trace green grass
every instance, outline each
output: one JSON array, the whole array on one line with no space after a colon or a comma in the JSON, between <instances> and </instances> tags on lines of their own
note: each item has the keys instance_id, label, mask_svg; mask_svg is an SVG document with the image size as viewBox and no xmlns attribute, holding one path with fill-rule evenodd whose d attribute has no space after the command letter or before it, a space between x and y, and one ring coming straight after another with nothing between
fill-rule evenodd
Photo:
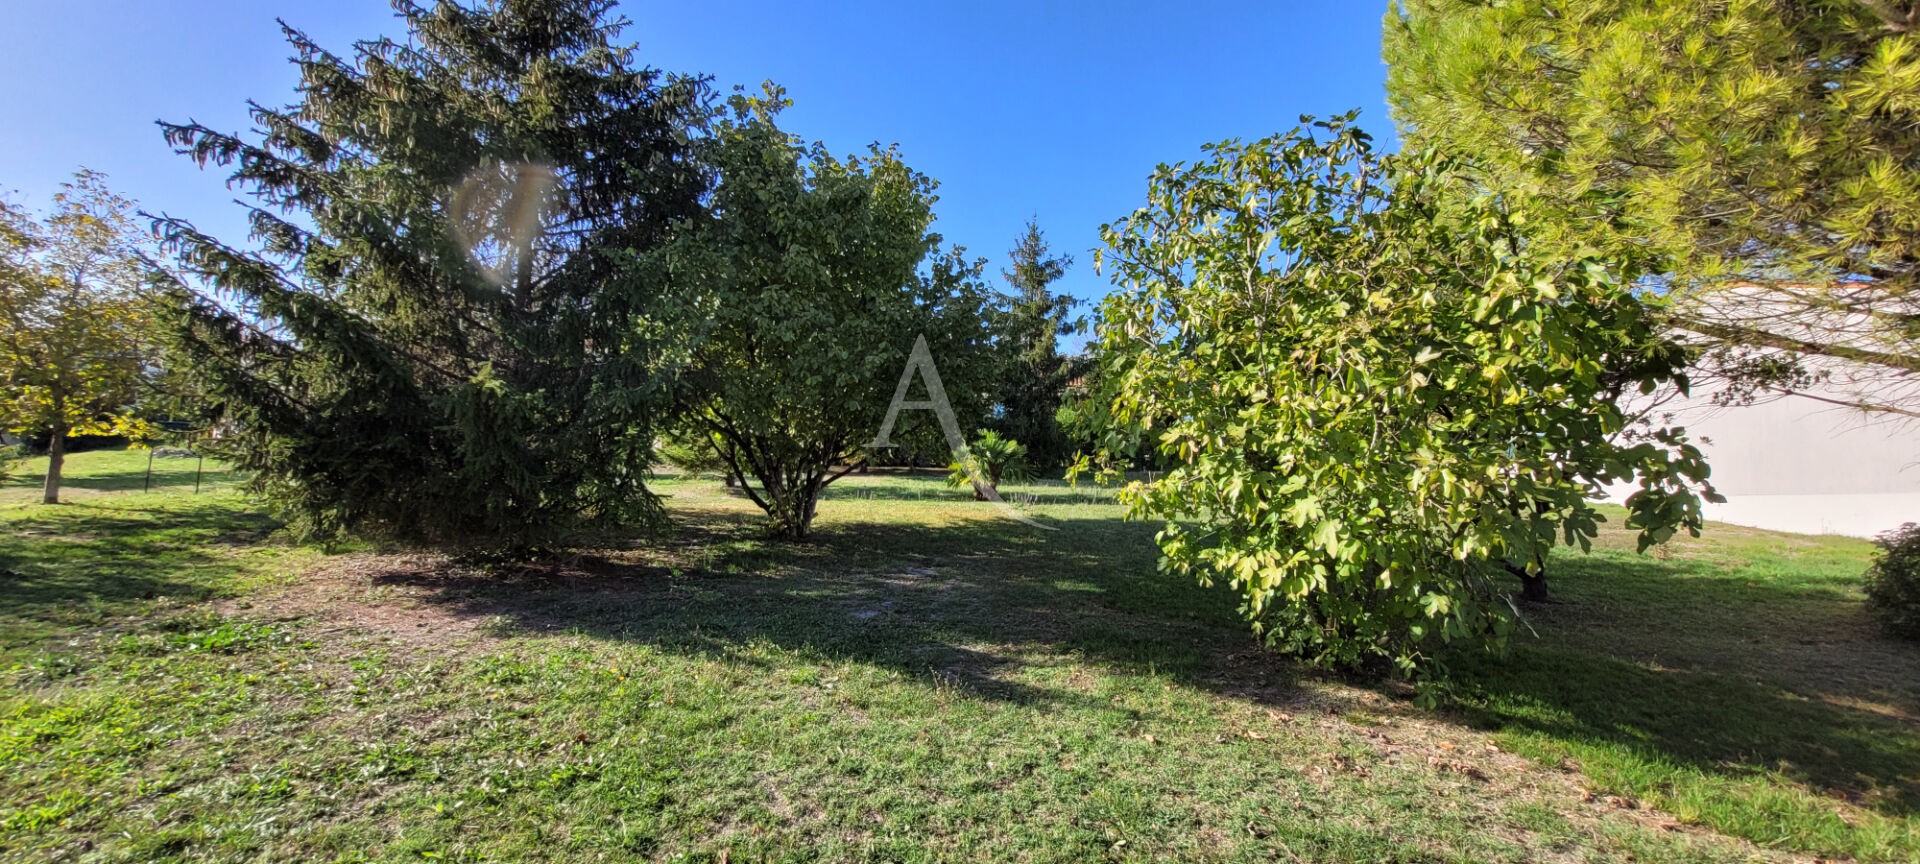
<instances>
[{"instance_id":1,"label":"green grass","mask_svg":"<svg viewBox=\"0 0 1920 864\"><path fill-rule=\"evenodd\" d=\"M63 467L62 501L87 501L101 495L152 490L171 496L182 494L208 494L235 488L243 479L216 461L176 455L189 452L175 448L160 448L171 455L157 456L158 450L124 449L89 451L71 455ZM12 472L13 476L0 483L0 503L18 503L37 502L46 470L46 458L19 460Z\"/></svg>"},{"instance_id":2,"label":"green grass","mask_svg":"<svg viewBox=\"0 0 1920 864\"><path fill-rule=\"evenodd\" d=\"M1052 532L1023 527L931 477L850 477L823 504L817 537L791 546L762 540L752 507L706 480L662 481L680 531L666 544L622 544L534 567L474 571L432 556L362 552L330 556L284 544L224 478L196 497L190 472L143 494L144 453L76 454L72 504L34 505L32 464L0 494L0 860L93 861L626 861L1723 861L1819 855L1920 861L1920 649L1883 640L1867 625L1855 586L1867 544L1728 529L1644 559L1616 549L1558 564L1556 588L1566 602L1531 613L1536 631L1505 657L1458 656L1448 705L1422 712L1402 688L1362 686L1303 674L1254 646L1228 597L1155 572L1150 525L1125 522L1108 495L1050 485L1010 488Z\"/></svg>"},{"instance_id":3,"label":"green grass","mask_svg":"<svg viewBox=\"0 0 1920 864\"><path fill-rule=\"evenodd\" d=\"M1525 640L1507 658L1473 658L1461 668L1462 713L1475 723L1501 731L1500 741L1551 764L1570 759L1604 791L1644 801L1691 822L1785 848L1874 860L1920 861L1920 648L1885 639L1863 610L1858 586L1868 544L1843 538L1815 538L1719 526L1703 540L1677 542L1656 558L1617 548L1562 563L1564 606L1549 606L1534 616L1541 639Z\"/></svg>"}]
</instances>

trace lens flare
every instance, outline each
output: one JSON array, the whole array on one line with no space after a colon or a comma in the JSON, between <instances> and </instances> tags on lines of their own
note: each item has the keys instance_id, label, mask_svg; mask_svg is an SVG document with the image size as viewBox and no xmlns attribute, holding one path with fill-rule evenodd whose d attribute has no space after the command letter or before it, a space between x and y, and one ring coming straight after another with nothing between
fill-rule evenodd
<instances>
[{"instance_id":1,"label":"lens flare","mask_svg":"<svg viewBox=\"0 0 1920 864\"><path fill-rule=\"evenodd\" d=\"M546 220L556 207L557 174L550 166L531 163L495 163L477 168L456 187L450 201L449 216L457 236L482 275L495 285L506 286L519 274L527 271Z\"/></svg>"}]
</instances>

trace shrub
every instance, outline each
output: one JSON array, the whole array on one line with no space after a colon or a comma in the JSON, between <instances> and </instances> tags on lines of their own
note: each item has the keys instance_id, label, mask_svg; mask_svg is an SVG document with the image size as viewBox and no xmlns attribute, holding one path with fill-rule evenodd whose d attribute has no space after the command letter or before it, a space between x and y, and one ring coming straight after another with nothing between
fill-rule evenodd
<instances>
[{"instance_id":1,"label":"shrub","mask_svg":"<svg viewBox=\"0 0 1920 864\"><path fill-rule=\"evenodd\" d=\"M987 481L987 489L996 491L1002 480L1020 481L1027 476L1026 458L1027 448L1019 442L1006 438L991 430L979 430L977 440L969 446L966 457L949 465L948 486L956 488L968 484L977 476ZM987 500L985 491L975 484L976 500Z\"/></svg>"},{"instance_id":2,"label":"shrub","mask_svg":"<svg viewBox=\"0 0 1920 864\"><path fill-rule=\"evenodd\" d=\"M1865 574L1865 586L1870 608L1891 634L1907 639L1920 640L1920 524L1907 523L1897 529L1883 533L1876 540L1882 551Z\"/></svg>"},{"instance_id":3,"label":"shrub","mask_svg":"<svg viewBox=\"0 0 1920 864\"><path fill-rule=\"evenodd\" d=\"M14 478L21 467L25 459L32 455L27 442L21 442L17 444L0 444L0 483L4 483Z\"/></svg>"},{"instance_id":4,"label":"shrub","mask_svg":"<svg viewBox=\"0 0 1920 864\"><path fill-rule=\"evenodd\" d=\"M1214 144L1200 161L1158 168L1145 206L1104 230L1100 259L1117 285L1100 307L1091 397L1074 409L1108 455L1156 450L1170 470L1122 490L1134 516L1166 520L1158 540L1167 569L1233 585L1247 615L1274 645L1325 667L1372 666L1385 659L1413 673L1442 641L1497 645L1510 629L1510 604L1498 584L1515 575L1540 588L1548 553L1558 544L1587 547L1603 518L1588 498L1595 486L1633 482L1626 521L1644 547L1699 528L1707 467L1682 430L1646 428L1623 407L1629 396L1684 383L1685 349L1663 333L1649 299L1635 292L1636 262L1543 255L1528 241L1523 218L1490 198L1453 213L1436 194L1454 180L1453 165L1428 155L1376 157L1366 136L1344 117L1256 142Z\"/></svg>"}]
</instances>

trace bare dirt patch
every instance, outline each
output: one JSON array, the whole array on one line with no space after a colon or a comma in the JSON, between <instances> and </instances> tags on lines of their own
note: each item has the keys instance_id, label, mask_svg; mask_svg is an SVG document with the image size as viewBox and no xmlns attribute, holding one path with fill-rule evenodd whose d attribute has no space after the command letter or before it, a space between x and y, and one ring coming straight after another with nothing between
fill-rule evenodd
<instances>
[{"instance_id":1,"label":"bare dirt patch","mask_svg":"<svg viewBox=\"0 0 1920 864\"><path fill-rule=\"evenodd\" d=\"M321 636L346 631L375 636L403 636L409 641L425 644L444 643L476 632L473 623L445 613L444 609L414 601L401 592L381 591L378 583L390 573L429 567L436 563L434 556L346 555L330 558L279 585L264 589L237 601L224 601L216 605L221 614L241 613L280 620L310 620L318 625Z\"/></svg>"}]
</instances>

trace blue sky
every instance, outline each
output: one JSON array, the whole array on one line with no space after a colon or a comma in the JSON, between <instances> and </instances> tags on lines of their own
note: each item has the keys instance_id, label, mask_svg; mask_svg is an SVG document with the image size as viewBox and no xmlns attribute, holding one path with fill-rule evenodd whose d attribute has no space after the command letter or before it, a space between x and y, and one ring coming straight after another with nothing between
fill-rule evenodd
<instances>
[{"instance_id":1,"label":"blue sky","mask_svg":"<svg viewBox=\"0 0 1920 864\"><path fill-rule=\"evenodd\" d=\"M621 7L644 62L664 69L712 74L722 89L773 79L787 87L796 104L783 121L795 132L849 153L871 142L899 142L909 164L941 181L937 231L989 261L994 275L1025 218L1036 216L1056 248L1077 258L1061 287L1082 299L1100 295L1108 284L1090 270L1098 226L1138 207L1155 164L1192 159L1203 142L1284 131L1303 113L1325 115L1359 107L1362 124L1391 147L1378 43L1384 0L1297 0L1293 2L927 2L797 4L744 0L661 3L630 0ZM244 128L246 99L277 105L291 100L294 77L274 19L278 17L343 53L351 40L398 30L385 0L72 0L60 3L0 2L0 187L35 208L80 164L109 173L111 186L149 209L186 217L228 239L239 239L245 227L220 178L169 152L152 121L194 118L220 128Z\"/></svg>"}]
</instances>

